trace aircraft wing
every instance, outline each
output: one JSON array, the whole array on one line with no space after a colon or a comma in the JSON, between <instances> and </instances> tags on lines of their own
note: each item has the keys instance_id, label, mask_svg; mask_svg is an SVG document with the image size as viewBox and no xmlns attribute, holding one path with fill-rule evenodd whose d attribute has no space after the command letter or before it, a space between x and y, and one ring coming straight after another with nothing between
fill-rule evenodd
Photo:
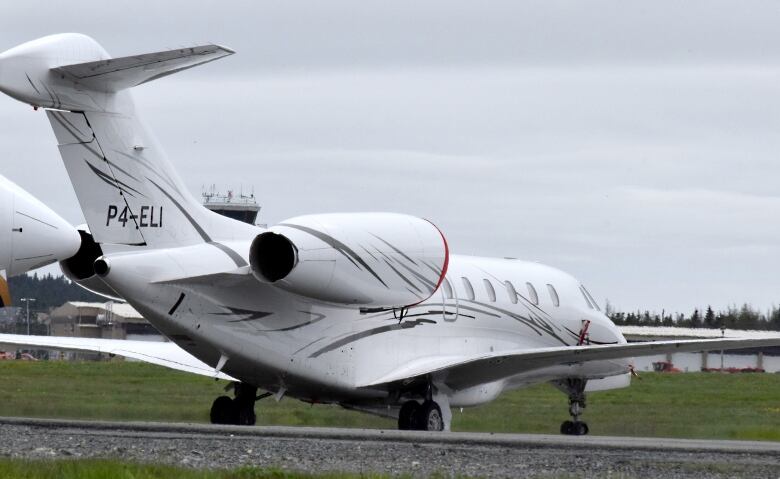
<instances>
[{"instance_id":1,"label":"aircraft wing","mask_svg":"<svg viewBox=\"0 0 780 479\"><path fill-rule=\"evenodd\" d=\"M358 385L358 387L380 388L401 384L405 385L430 375L441 378L448 387L457 390L503 379L522 373L551 366L583 363L588 361L617 359L671 353L770 347L780 346L780 336L771 338L759 339L729 338L709 340L687 340L650 342L604 345L568 346L505 351L458 358L448 357L434 357L409 363L385 375Z\"/></svg>"},{"instance_id":2,"label":"aircraft wing","mask_svg":"<svg viewBox=\"0 0 780 479\"><path fill-rule=\"evenodd\" d=\"M34 336L7 334L0 334L0 348L11 346L14 350L19 348L44 349L73 352L95 352L126 357L186 372L210 377L235 381L235 379L214 369L196 358L172 342L163 342L128 340L48 336Z\"/></svg>"}]
</instances>

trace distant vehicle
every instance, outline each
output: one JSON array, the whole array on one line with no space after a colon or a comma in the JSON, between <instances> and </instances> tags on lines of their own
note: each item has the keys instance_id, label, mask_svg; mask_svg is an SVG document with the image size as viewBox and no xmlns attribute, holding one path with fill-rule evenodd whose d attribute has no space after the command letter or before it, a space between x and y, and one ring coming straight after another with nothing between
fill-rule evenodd
<instances>
[{"instance_id":1,"label":"distant vehicle","mask_svg":"<svg viewBox=\"0 0 780 479\"><path fill-rule=\"evenodd\" d=\"M661 361L652 363L654 372L658 372L673 373L678 373L682 371L675 367L672 362L668 361Z\"/></svg>"},{"instance_id":2,"label":"distant vehicle","mask_svg":"<svg viewBox=\"0 0 780 479\"><path fill-rule=\"evenodd\" d=\"M125 299L176 344L97 339L0 335L0 343L69 350L88 350L134 357L173 368L233 380L235 398L220 395L211 406L213 423L254 424L258 387L278 399L289 396L311 403L336 403L348 408L397 417L399 429L449 430L452 407L474 406L492 401L505 391L549 381L568 396L570 419L560 425L562 434L587 435L589 426L581 420L587 390L610 389L630 385L631 356L780 345L780 338L756 340L728 339L628 343L580 281L565 272L533 262L451 254L444 234L430 221L402 214L380 213L321 214L291 218L267 229L225 217L208 210L189 193L135 107L129 88L235 53L214 44L113 59L89 36L65 34L36 39L0 54L0 92L45 111L88 226L78 254L61 263L69 276L81 285ZM293 174L285 180L291 193L302 189Z\"/></svg>"},{"instance_id":3,"label":"distant vehicle","mask_svg":"<svg viewBox=\"0 0 780 479\"><path fill-rule=\"evenodd\" d=\"M0 360L20 360L37 361L38 359L28 353L15 353L4 351L0 351Z\"/></svg>"}]
</instances>

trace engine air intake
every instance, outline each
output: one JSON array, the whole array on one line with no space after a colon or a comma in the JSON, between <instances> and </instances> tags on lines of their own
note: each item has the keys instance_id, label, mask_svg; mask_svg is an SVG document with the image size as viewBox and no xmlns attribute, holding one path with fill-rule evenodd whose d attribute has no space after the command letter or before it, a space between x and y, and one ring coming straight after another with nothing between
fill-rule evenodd
<instances>
[{"instance_id":1,"label":"engine air intake","mask_svg":"<svg viewBox=\"0 0 780 479\"><path fill-rule=\"evenodd\" d=\"M257 278L263 280L273 283L285 278L292 270L295 266L297 261L297 252L295 246L283 235L271 232L259 234L252 242L249 256L251 268Z\"/></svg>"}]
</instances>

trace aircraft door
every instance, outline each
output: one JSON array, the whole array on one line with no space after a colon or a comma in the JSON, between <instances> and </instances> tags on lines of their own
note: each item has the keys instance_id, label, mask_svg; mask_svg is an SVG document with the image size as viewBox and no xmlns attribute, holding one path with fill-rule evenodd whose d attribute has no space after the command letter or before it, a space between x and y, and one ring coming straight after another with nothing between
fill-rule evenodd
<instances>
[{"instance_id":1,"label":"aircraft door","mask_svg":"<svg viewBox=\"0 0 780 479\"><path fill-rule=\"evenodd\" d=\"M447 278L444 278L440 287L442 311L443 320L449 322L453 322L458 319L459 309L458 298L456 289L452 287L451 283L449 282Z\"/></svg>"}]
</instances>

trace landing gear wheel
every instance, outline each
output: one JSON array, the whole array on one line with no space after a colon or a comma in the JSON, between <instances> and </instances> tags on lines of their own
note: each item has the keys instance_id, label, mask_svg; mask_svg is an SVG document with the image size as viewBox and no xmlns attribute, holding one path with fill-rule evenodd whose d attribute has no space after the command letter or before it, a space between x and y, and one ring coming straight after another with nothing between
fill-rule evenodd
<instances>
[{"instance_id":1,"label":"landing gear wheel","mask_svg":"<svg viewBox=\"0 0 780 479\"><path fill-rule=\"evenodd\" d=\"M212 405L210 412L210 420L212 424L236 424L236 417L234 403L233 399L227 396L221 396L216 398Z\"/></svg>"},{"instance_id":2,"label":"landing gear wheel","mask_svg":"<svg viewBox=\"0 0 780 479\"><path fill-rule=\"evenodd\" d=\"M415 421L417 413L420 408L420 404L417 401L411 400L404 403L399 411L398 428L400 430L412 430L416 429Z\"/></svg>"},{"instance_id":3,"label":"landing gear wheel","mask_svg":"<svg viewBox=\"0 0 780 479\"><path fill-rule=\"evenodd\" d=\"M237 413L237 422L234 424L241 425L252 426L256 424L256 417L253 406L249 409L245 408L240 409Z\"/></svg>"},{"instance_id":4,"label":"landing gear wheel","mask_svg":"<svg viewBox=\"0 0 780 479\"><path fill-rule=\"evenodd\" d=\"M235 422L232 424L248 426L255 425L256 419L254 408L256 400L257 391L257 387L244 383L237 383L234 387L235 397L233 401L234 417Z\"/></svg>"},{"instance_id":5,"label":"landing gear wheel","mask_svg":"<svg viewBox=\"0 0 780 479\"><path fill-rule=\"evenodd\" d=\"M444 422L441 410L438 404L431 400L426 400L420 407L415 415L416 429L426 431L442 431L444 428Z\"/></svg>"},{"instance_id":6,"label":"landing gear wheel","mask_svg":"<svg viewBox=\"0 0 780 479\"><path fill-rule=\"evenodd\" d=\"M565 435L569 435L580 436L588 434L589 430L587 423L579 421L566 421L561 424L560 432Z\"/></svg>"}]
</instances>

